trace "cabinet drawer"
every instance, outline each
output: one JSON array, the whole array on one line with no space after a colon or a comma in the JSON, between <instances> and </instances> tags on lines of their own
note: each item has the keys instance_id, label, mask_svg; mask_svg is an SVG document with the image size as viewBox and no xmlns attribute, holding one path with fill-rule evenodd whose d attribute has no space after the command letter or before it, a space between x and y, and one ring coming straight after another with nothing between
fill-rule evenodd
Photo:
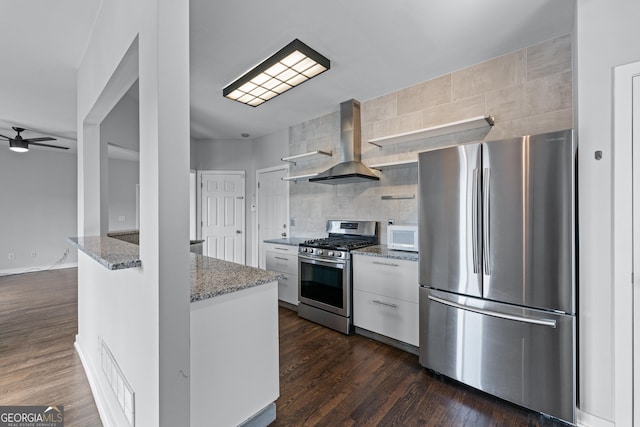
<instances>
[{"instance_id":1,"label":"cabinet drawer","mask_svg":"<svg viewBox=\"0 0 640 427\"><path fill-rule=\"evenodd\" d=\"M354 254L353 263L353 285L354 289L365 291L417 304L419 299L418 267L418 263L414 261L401 260L388 258L367 256Z\"/></svg>"},{"instance_id":2,"label":"cabinet drawer","mask_svg":"<svg viewBox=\"0 0 640 427\"><path fill-rule=\"evenodd\" d=\"M354 308L353 318L355 326L416 346L419 346L419 311L418 304L381 296L367 292L354 290L353 308Z\"/></svg>"},{"instance_id":3,"label":"cabinet drawer","mask_svg":"<svg viewBox=\"0 0 640 427\"><path fill-rule=\"evenodd\" d=\"M263 243L265 252L271 252L283 254L296 255L297 257L298 251L298 246L285 245L268 243Z\"/></svg>"},{"instance_id":4,"label":"cabinet drawer","mask_svg":"<svg viewBox=\"0 0 640 427\"><path fill-rule=\"evenodd\" d=\"M282 279L279 279L278 284L278 299L297 306L298 304L298 278L297 274L282 273L286 276Z\"/></svg>"},{"instance_id":5,"label":"cabinet drawer","mask_svg":"<svg viewBox=\"0 0 640 427\"><path fill-rule=\"evenodd\" d=\"M284 253L280 253L266 252L266 269L269 270L285 273L297 274L298 264L298 260L297 253L294 255Z\"/></svg>"}]
</instances>

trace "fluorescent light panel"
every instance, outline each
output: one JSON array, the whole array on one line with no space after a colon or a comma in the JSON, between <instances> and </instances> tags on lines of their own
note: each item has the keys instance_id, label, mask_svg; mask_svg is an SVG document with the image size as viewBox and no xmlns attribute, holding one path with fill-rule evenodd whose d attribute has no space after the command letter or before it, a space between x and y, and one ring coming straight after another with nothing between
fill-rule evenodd
<instances>
[{"instance_id":1,"label":"fluorescent light panel","mask_svg":"<svg viewBox=\"0 0 640 427\"><path fill-rule=\"evenodd\" d=\"M297 39L295 40L223 89L223 96L236 101L255 107L320 74L330 68L330 61L326 58Z\"/></svg>"}]
</instances>

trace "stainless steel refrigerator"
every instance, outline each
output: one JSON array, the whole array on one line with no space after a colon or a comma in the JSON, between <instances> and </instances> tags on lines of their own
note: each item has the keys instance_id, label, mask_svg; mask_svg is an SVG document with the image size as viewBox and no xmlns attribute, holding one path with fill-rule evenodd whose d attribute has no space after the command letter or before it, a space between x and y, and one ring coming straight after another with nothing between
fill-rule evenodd
<instances>
[{"instance_id":1,"label":"stainless steel refrigerator","mask_svg":"<svg viewBox=\"0 0 640 427\"><path fill-rule=\"evenodd\" d=\"M420 362L424 367L501 398L556 418L575 424L576 390L576 284L575 249L576 207L575 164L576 148L572 130L443 148L419 154L420 312Z\"/></svg>"}]
</instances>

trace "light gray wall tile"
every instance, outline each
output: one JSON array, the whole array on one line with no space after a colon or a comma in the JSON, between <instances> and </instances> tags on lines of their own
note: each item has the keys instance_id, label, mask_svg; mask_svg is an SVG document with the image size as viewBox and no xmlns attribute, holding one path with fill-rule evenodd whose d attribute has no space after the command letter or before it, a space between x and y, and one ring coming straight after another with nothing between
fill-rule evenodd
<instances>
[{"instance_id":1,"label":"light gray wall tile","mask_svg":"<svg viewBox=\"0 0 640 427\"><path fill-rule=\"evenodd\" d=\"M486 110L485 99L485 94L479 95L435 107L428 108L423 111L423 118L422 120L424 127L431 127L474 117L484 115Z\"/></svg>"},{"instance_id":2,"label":"light gray wall tile","mask_svg":"<svg viewBox=\"0 0 640 427\"><path fill-rule=\"evenodd\" d=\"M397 116L397 93L393 93L391 94L382 96L371 100L361 104L361 118L363 124L388 119Z\"/></svg>"},{"instance_id":3,"label":"light gray wall tile","mask_svg":"<svg viewBox=\"0 0 640 427\"><path fill-rule=\"evenodd\" d=\"M527 82L524 87L524 116L531 116L558 110L566 109L572 107L572 73L569 71L551 75L531 81Z\"/></svg>"},{"instance_id":4,"label":"light gray wall tile","mask_svg":"<svg viewBox=\"0 0 640 427\"><path fill-rule=\"evenodd\" d=\"M475 95L523 83L525 80L525 53L523 49L456 72L452 73L452 84L453 100L457 100L474 96Z\"/></svg>"},{"instance_id":5,"label":"light gray wall tile","mask_svg":"<svg viewBox=\"0 0 640 427\"><path fill-rule=\"evenodd\" d=\"M572 66L571 47L571 35L565 35L527 48L527 80L533 80L550 75L567 71L571 71Z\"/></svg>"},{"instance_id":6,"label":"light gray wall tile","mask_svg":"<svg viewBox=\"0 0 640 427\"><path fill-rule=\"evenodd\" d=\"M430 80L408 88L401 90L397 93L397 111L398 115L402 115L421 110L428 107L444 104L451 101L451 75L448 74L443 76Z\"/></svg>"},{"instance_id":7,"label":"light gray wall tile","mask_svg":"<svg viewBox=\"0 0 640 427\"><path fill-rule=\"evenodd\" d=\"M414 112L405 114L398 116L399 123L398 127L400 133L403 133L416 130L424 127L422 119L422 111L416 111Z\"/></svg>"},{"instance_id":8,"label":"light gray wall tile","mask_svg":"<svg viewBox=\"0 0 640 427\"><path fill-rule=\"evenodd\" d=\"M486 109L487 113L493 116L495 121L499 123L506 120L510 120L523 117L524 113L523 108L524 100L523 85L516 85L508 88L491 91L486 93Z\"/></svg>"},{"instance_id":9,"label":"light gray wall tile","mask_svg":"<svg viewBox=\"0 0 640 427\"><path fill-rule=\"evenodd\" d=\"M526 117L527 127L527 132L524 134L536 134L546 132L568 129L573 127L573 108L568 108L563 110L555 111L535 116Z\"/></svg>"},{"instance_id":10,"label":"light gray wall tile","mask_svg":"<svg viewBox=\"0 0 640 427\"><path fill-rule=\"evenodd\" d=\"M522 118L516 119L497 122L493 129L487 136L484 140L495 140L518 137L527 134L527 124L526 119Z\"/></svg>"},{"instance_id":11,"label":"light gray wall tile","mask_svg":"<svg viewBox=\"0 0 640 427\"><path fill-rule=\"evenodd\" d=\"M396 118L378 121L373 123L373 133L372 138L378 138L396 134L400 133L400 121Z\"/></svg>"}]
</instances>

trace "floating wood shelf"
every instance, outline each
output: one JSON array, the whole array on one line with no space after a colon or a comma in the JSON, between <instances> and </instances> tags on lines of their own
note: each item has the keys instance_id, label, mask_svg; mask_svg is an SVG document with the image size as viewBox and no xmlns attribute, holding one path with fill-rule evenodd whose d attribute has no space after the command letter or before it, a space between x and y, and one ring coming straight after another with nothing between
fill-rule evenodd
<instances>
[{"instance_id":1,"label":"floating wood shelf","mask_svg":"<svg viewBox=\"0 0 640 427\"><path fill-rule=\"evenodd\" d=\"M370 165L369 168L374 169L381 171L387 169L407 167L413 166L417 166L419 160L415 159L408 160L403 160L399 161L382 163Z\"/></svg>"},{"instance_id":2,"label":"floating wood shelf","mask_svg":"<svg viewBox=\"0 0 640 427\"><path fill-rule=\"evenodd\" d=\"M281 178L284 181L292 181L296 182L299 180L304 180L319 175L319 173L311 173L313 174L309 174L294 176L285 177Z\"/></svg>"},{"instance_id":3,"label":"floating wood shelf","mask_svg":"<svg viewBox=\"0 0 640 427\"><path fill-rule=\"evenodd\" d=\"M414 141L426 138L466 131L483 128L492 128L494 124L493 116L485 115L431 127L403 133L372 139L367 142L381 148L385 145L406 142Z\"/></svg>"},{"instance_id":4,"label":"floating wood shelf","mask_svg":"<svg viewBox=\"0 0 640 427\"><path fill-rule=\"evenodd\" d=\"M281 158L281 161L289 162L294 164L295 165L296 164L296 160L304 158L318 155L318 156L322 155L323 156L332 156L332 151L327 151L317 150L315 151L309 152L292 156L285 157Z\"/></svg>"}]
</instances>

